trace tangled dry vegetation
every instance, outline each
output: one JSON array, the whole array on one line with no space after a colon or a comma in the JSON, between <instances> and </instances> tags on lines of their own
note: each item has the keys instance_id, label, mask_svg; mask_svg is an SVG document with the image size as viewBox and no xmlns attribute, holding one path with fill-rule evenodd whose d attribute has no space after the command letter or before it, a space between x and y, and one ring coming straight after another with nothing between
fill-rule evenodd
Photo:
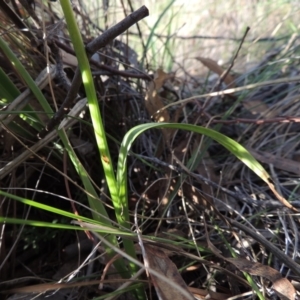
<instances>
[{"instance_id":1,"label":"tangled dry vegetation","mask_svg":"<svg viewBox=\"0 0 300 300\"><path fill-rule=\"evenodd\" d=\"M299 143L299 41L297 35L266 54L261 61L243 74L234 72L234 62L221 67L212 59L197 56L194 62L207 68L206 74L196 74L180 67L173 73L152 69L146 54L142 57L127 43L125 34L105 44L90 60L93 76L113 162L117 162L120 143L128 130L139 124L154 122L167 122L193 124L213 129L239 142L264 166L271 176L278 194L276 198L266 183L217 143L207 137L180 130L168 129L146 131L134 144L129 157L128 173L129 204L132 221L143 234L144 246L140 261L146 260L149 266L186 291L188 295L183 296L158 277L141 274L148 297L166 299L188 299L191 295L199 299L295 299L299 283L299 199L300 148ZM48 115L30 93L8 58L1 52L0 67L21 93L11 104L5 103L5 95L1 94L1 188L18 196L90 217L84 192L77 174L64 151L53 127L61 125L62 118L72 109L73 114L64 125L71 143L93 182L112 219L114 215L104 179L102 165L97 150L89 113L79 99L86 97L82 85L72 91L77 62L66 28L57 8L59 4L25 1L11 1L10 5L2 1L0 16L2 37L32 76L53 109L62 114ZM24 299L47 299L66 299L67 295L73 299L110 299L106 295L120 288L122 281L118 275L104 275L112 271L101 247L82 233L76 235L71 231L6 224L1 223L1 277L0 290L7 292L0 297ZM26 207L2 196L0 215L9 218L70 222L43 211ZM86 46L103 30L95 25L78 5L73 6ZM30 103L42 123L33 125L27 110ZM71 274L77 277L65 283L53 285ZM122 299L132 299L122 285ZM92 249L96 250L86 263L82 264ZM144 40L143 33L138 31L142 45ZM292 209L287 208L286 203L277 199L287 200ZM76 103L82 104L74 113ZM160 237L153 243L152 236ZM39 124L47 124L47 130Z\"/></svg>"}]
</instances>

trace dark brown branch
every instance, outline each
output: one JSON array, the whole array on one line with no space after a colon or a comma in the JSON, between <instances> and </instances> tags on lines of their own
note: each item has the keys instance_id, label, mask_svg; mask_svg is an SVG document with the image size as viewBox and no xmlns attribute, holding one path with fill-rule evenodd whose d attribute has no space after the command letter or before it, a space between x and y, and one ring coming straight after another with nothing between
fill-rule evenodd
<instances>
[{"instance_id":1,"label":"dark brown branch","mask_svg":"<svg viewBox=\"0 0 300 300\"><path fill-rule=\"evenodd\" d=\"M107 71L112 75L119 75L123 77L130 78L138 78L146 80L153 80L153 77L139 70L136 70L135 72L119 70L113 67L103 64L102 64L97 61L91 58L90 63L91 65L97 67L98 69ZM75 51L72 48L56 39L55 38L55 43L62 49L66 52L70 54L75 55Z\"/></svg>"},{"instance_id":2,"label":"dark brown branch","mask_svg":"<svg viewBox=\"0 0 300 300\"><path fill-rule=\"evenodd\" d=\"M88 44L86 48L87 52L91 55L108 44L108 43L121 34L131 27L133 25L138 22L142 19L149 15L149 11L148 11L147 7L143 6L142 7L126 17L126 18L106 31L100 36Z\"/></svg>"},{"instance_id":3,"label":"dark brown branch","mask_svg":"<svg viewBox=\"0 0 300 300\"><path fill-rule=\"evenodd\" d=\"M130 27L145 17L149 15L148 9L144 5L141 8L129 15L123 20L106 31L100 36L91 42L86 46L86 50L89 58L98 50L106 45L115 38L124 32ZM42 138L50 131L63 119L66 109L72 102L77 96L80 85L82 81L80 72L79 67L77 67L71 86L66 98L57 112L44 129L38 134L38 138Z\"/></svg>"}]
</instances>

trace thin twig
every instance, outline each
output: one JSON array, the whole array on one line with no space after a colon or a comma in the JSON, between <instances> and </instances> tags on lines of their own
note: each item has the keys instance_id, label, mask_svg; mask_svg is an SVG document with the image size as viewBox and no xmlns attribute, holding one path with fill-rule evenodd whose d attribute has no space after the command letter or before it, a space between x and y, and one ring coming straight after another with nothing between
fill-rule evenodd
<instances>
[{"instance_id":1,"label":"thin twig","mask_svg":"<svg viewBox=\"0 0 300 300\"><path fill-rule=\"evenodd\" d=\"M188 40L195 40L199 39L214 40L223 40L230 41L241 42L241 38L235 38L223 36L212 36L200 35L182 36L178 35L174 35L171 37L175 39ZM257 38L253 38L246 41L252 43L255 42L274 42L282 40L287 40L290 38L290 34L285 36L279 37L271 37ZM155 34L153 35L159 38L169 38L170 36L171 35ZM300 36L297 36L298 39Z\"/></svg>"},{"instance_id":2,"label":"thin twig","mask_svg":"<svg viewBox=\"0 0 300 300\"><path fill-rule=\"evenodd\" d=\"M243 37L235 54L229 66L225 72L221 75L216 85L216 86L220 87L220 86L231 70L233 68L235 60L236 60L239 52L243 44L248 33L250 29L250 27L247 27Z\"/></svg>"},{"instance_id":3,"label":"thin twig","mask_svg":"<svg viewBox=\"0 0 300 300\"><path fill-rule=\"evenodd\" d=\"M161 109L154 114L158 114L170 107L178 105L183 105L188 103L193 102L196 100L203 99L209 97L214 97L233 94L235 93L244 91L252 89L259 88L272 85L283 83L285 83L289 84L295 82L300 82L300 76L293 76L295 77L288 78L288 77L271 80L266 81L262 82L258 82L253 84L250 84L243 86L235 88L230 88L225 90L207 93L208 94L197 95L181 100L174 102L171 103L165 106Z\"/></svg>"},{"instance_id":4,"label":"thin twig","mask_svg":"<svg viewBox=\"0 0 300 300\"><path fill-rule=\"evenodd\" d=\"M300 117L285 116L283 117L278 117L270 119L251 119L237 118L233 120L217 120L215 119L211 121L211 123L216 124L216 123L220 124L233 124L244 123L260 125L264 124L273 123L299 123L300 121Z\"/></svg>"},{"instance_id":5,"label":"thin twig","mask_svg":"<svg viewBox=\"0 0 300 300\"><path fill-rule=\"evenodd\" d=\"M258 231L256 232L242 224L241 223L226 217L227 221L234 227L236 227L249 235L255 240L261 244L266 248L283 263L288 267L296 274L300 277L300 265L298 264L294 261L290 257L286 255L279 249L262 236Z\"/></svg>"}]
</instances>

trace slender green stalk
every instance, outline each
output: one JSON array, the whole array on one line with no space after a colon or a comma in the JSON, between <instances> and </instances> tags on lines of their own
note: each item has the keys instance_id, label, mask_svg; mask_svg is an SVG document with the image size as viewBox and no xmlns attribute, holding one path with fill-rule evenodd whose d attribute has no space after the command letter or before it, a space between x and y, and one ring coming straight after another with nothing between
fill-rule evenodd
<instances>
[{"instance_id":1,"label":"slender green stalk","mask_svg":"<svg viewBox=\"0 0 300 300\"><path fill-rule=\"evenodd\" d=\"M110 154L100 111L94 85L89 63L82 38L69 0L62 0L61 4L67 24L69 32L78 61L82 76L83 83L87 97L93 126L97 144L99 150L102 163L109 190L113 201L117 198L117 194L116 181Z\"/></svg>"},{"instance_id":2,"label":"slender green stalk","mask_svg":"<svg viewBox=\"0 0 300 300\"><path fill-rule=\"evenodd\" d=\"M32 92L33 94L38 100L43 109L45 114L52 115L53 113L51 107L42 92L38 87L35 82L22 64L13 52L2 38L0 36L0 47L4 54L7 58L15 69L16 71L19 75L24 81ZM40 120L41 125L42 124L42 120Z\"/></svg>"},{"instance_id":3,"label":"slender green stalk","mask_svg":"<svg viewBox=\"0 0 300 300\"><path fill-rule=\"evenodd\" d=\"M69 0L61 0L61 4L67 24L70 36L75 50L82 76L82 78L88 101L93 126L97 144L104 171L105 176L114 207L119 205L119 195L117 188L117 184L112 161L110 154L100 111L94 85L89 63L81 35ZM124 240L124 245L125 251L135 259L137 259L133 242L128 240ZM125 216L121 213L116 215L119 223L126 228L130 228L128 212ZM129 264L132 274L136 273L138 269L136 265L131 263ZM144 292L141 288L138 293L139 299L144 299Z\"/></svg>"},{"instance_id":4,"label":"slender green stalk","mask_svg":"<svg viewBox=\"0 0 300 300\"><path fill-rule=\"evenodd\" d=\"M149 48L153 39L154 34L159 24L163 19L163 18L167 12L169 10L176 0L171 0L170 2L165 8L160 15L156 22L151 28L151 29L147 42L145 46L144 53L142 57L141 66L141 68L143 68L146 55Z\"/></svg>"},{"instance_id":5,"label":"slender green stalk","mask_svg":"<svg viewBox=\"0 0 300 300\"><path fill-rule=\"evenodd\" d=\"M19 90L17 88L7 75L3 70L4 69L0 68L0 94L1 100L0 104L4 105L10 103L13 99L17 98L20 94Z\"/></svg>"}]
</instances>

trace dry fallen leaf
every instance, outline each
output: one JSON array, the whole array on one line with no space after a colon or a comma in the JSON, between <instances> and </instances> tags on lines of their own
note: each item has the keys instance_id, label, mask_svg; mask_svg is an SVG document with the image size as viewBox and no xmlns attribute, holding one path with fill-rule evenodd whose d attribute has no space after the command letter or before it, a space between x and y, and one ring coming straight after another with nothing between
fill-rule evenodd
<instances>
[{"instance_id":1,"label":"dry fallen leaf","mask_svg":"<svg viewBox=\"0 0 300 300\"><path fill-rule=\"evenodd\" d=\"M186 284L182 278L175 264L170 260L168 256L163 250L153 246L148 245L144 245L148 263L150 269L154 270L162 275L167 278L177 286L178 286L191 297L188 297L179 292L179 290L168 284L156 276L150 273L153 285L160 299L165 300L177 300L194 299L193 295L190 292Z\"/></svg>"},{"instance_id":2,"label":"dry fallen leaf","mask_svg":"<svg viewBox=\"0 0 300 300\"><path fill-rule=\"evenodd\" d=\"M217 62L209 58L200 57L196 57L197 61L198 60L211 71L217 74L221 77L224 72L224 75L226 71L221 67L219 66ZM232 87L230 88L234 88L235 87L233 75L227 74L225 78L223 80L226 85Z\"/></svg>"},{"instance_id":3,"label":"dry fallen leaf","mask_svg":"<svg viewBox=\"0 0 300 300\"><path fill-rule=\"evenodd\" d=\"M149 83L148 86L146 95L145 100L145 105L148 112L155 122L169 122L170 118L169 114L167 110L159 111L165 106L159 94L161 89L166 81L174 76L173 74L169 74L160 69L158 69L154 76L154 80ZM162 129L162 130L165 141L168 146L173 130L171 129L166 129Z\"/></svg>"},{"instance_id":4,"label":"dry fallen leaf","mask_svg":"<svg viewBox=\"0 0 300 300\"><path fill-rule=\"evenodd\" d=\"M158 111L164 107L164 105L159 93L162 87L166 80L170 79L173 75L168 74L163 71L164 70L158 69L154 76L154 80L149 83L148 86L145 102L146 108L148 112L153 118L156 122L168 122L170 119L168 112L165 110L158 112Z\"/></svg>"},{"instance_id":5,"label":"dry fallen leaf","mask_svg":"<svg viewBox=\"0 0 300 300\"><path fill-rule=\"evenodd\" d=\"M277 295L283 300L294 300L296 295L295 287L290 283L288 279L282 277L282 275L276 270L268 266L262 265L261 263L253 262L240 258L227 258L226 260L230 262L236 266L240 271L246 272L252 275L260 276L265 278L273 283L273 288Z\"/></svg>"},{"instance_id":6,"label":"dry fallen leaf","mask_svg":"<svg viewBox=\"0 0 300 300\"><path fill-rule=\"evenodd\" d=\"M201 289L190 287L189 286L189 290L195 295L197 299L201 299L206 300L204 299L217 300L223 300L227 299L232 296L232 295L220 293L212 291L209 290L209 291Z\"/></svg>"}]
</instances>

